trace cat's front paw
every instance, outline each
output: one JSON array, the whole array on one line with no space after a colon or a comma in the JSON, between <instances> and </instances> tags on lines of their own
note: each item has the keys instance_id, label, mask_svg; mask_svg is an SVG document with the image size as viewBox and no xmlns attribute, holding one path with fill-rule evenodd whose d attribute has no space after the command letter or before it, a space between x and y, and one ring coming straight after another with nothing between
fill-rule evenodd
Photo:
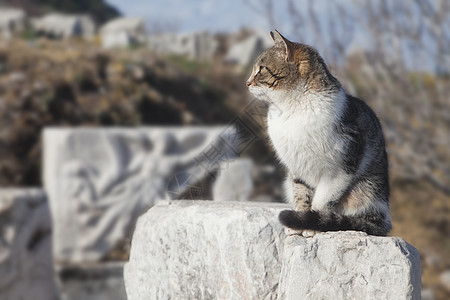
<instances>
[{"instance_id":1,"label":"cat's front paw","mask_svg":"<svg viewBox=\"0 0 450 300\"><path fill-rule=\"evenodd\" d=\"M285 228L285 234L289 236L297 235L305 237L311 237L316 236L314 235L320 232L318 231L306 229L294 229L286 227Z\"/></svg>"},{"instance_id":2,"label":"cat's front paw","mask_svg":"<svg viewBox=\"0 0 450 300\"><path fill-rule=\"evenodd\" d=\"M285 234L289 236L296 235L300 235L300 236L302 235L304 230L293 229L291 228L285 227Z\"/></svg>"},{"instance_id":3,"label":"cat's front paw","mask_svg":"<svg viewBox=\"0 0 450 300\"><path fill-rule=\"evenodd\" d=\"M316 235L316 234L320 232L318 231L307 229L304 230L302 230L302 236L305 237L312 237Z\"/></svg>"}]
</instances>

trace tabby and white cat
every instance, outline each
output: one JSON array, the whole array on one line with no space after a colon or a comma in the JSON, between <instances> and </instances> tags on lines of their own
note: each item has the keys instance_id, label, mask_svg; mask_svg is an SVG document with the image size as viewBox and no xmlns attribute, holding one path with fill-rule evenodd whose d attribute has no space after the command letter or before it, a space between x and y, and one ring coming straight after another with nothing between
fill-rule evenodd
<instances>
[{"instance_id":1,"label":"tabby and white cat","mask_svg":"<svg viewBox=\"0 0 450 300\"><path fill-rule=\"evenodd\" d=\"M293 203L294 209L282 211L279 216L280 223L304 235L310 235L317 231L357 230L376 235L386 235L391 228L388 199L389 197L388 164L384 138L380 124L374 112L362 100L346 94L338 80L331 75L324 61L315 49L307 45L291 42L275 30L271 35L276 45L265 51L257 58L247 84L251 93L260 99L269 102L268 132L273 145L280 160L287 168L289 173L285 182L286 196L289 202Z\"/></svg>"}]
</instances>

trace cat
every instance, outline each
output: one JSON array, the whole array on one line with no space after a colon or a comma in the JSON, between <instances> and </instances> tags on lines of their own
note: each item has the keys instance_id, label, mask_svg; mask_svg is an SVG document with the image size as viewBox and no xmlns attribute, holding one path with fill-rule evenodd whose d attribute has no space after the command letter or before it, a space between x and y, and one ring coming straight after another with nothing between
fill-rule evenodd
<instances>
[{"instance_id":1,"label":"cat","mask_svg":"<svg viewBox=\"0 0 450 300\"><path fill-rule=\"evenodd\" d=\"M284 185L287 201L293 203L294 209L282 211L279 215L280 222L295 233L310 236L320 231L358 230L373 235L384 236L392 229L389 210L389 195L388 162L383 133L378 118L365 102L346 93L338 80L331 75L323 59L315 49L304 44L296 43L290 41L275 30L270 33L275 45L261 53L256 60L251 74L246 84L250 92L257 98L270 104L267 121L269 137L280 161L289 171Z\"/></svg>"}]
</instances>

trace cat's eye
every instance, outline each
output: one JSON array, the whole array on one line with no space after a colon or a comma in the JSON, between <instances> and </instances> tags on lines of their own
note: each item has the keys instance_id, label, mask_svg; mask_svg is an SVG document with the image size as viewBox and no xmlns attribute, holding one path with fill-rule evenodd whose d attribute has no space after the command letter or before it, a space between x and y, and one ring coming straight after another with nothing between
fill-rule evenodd
<instances>
[{"instance_id":1,"label":"cat's eye","mask_svg":"<svg viewBox=\"0 0 450 300\"><path fill-rule=\"evenodd\" d=\"M267 67L263 66L260 66L259 71L260 72Z\"/></svg>"}]
</instances>

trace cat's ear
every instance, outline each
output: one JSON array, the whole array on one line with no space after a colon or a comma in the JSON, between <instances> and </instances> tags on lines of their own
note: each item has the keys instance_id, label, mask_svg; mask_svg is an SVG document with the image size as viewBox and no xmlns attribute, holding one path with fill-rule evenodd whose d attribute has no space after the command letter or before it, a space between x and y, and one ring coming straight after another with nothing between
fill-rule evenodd
<instances>
[{"instance_id":1,"label":"cat's ear","mask_svg":"<svg viewBox=\"0 0 450 300\"><path fill-rule=\"evenodd\" d=\"M270 34L275 44L275 47L284 49L286 54L286 56L285 60L290 62L293 58L293 43L291 42L283 36L276 30L272 31L274 32L270 32Z\"/></svg>"}]
</instances>

